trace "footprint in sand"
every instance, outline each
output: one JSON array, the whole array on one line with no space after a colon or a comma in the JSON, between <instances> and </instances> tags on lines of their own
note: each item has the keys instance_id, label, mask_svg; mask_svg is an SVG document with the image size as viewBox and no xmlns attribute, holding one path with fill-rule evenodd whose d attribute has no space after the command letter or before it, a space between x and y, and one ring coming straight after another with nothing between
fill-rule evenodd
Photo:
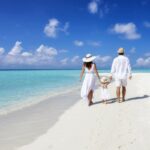
<instances>
[{"instance_id":1,"label":"footprint in sand","mask_svg":"<svg viewBox=\"0 0 150 150\"><path fill-rule=\"evenodd\" d=\"M122 148L121 144L119 147L118 145L118 149L121 149Z\"/></svg>"},{"instance_id":2,"label":"footprint in sand","mask_svg":"<svg viewBox=\"0 0 150 150\"><path fill-rule=\"evenodd\" d=\"M137 139L133 139L130 143L131 144L133 144L136 140Z\"/></svg>"}]
</instances>

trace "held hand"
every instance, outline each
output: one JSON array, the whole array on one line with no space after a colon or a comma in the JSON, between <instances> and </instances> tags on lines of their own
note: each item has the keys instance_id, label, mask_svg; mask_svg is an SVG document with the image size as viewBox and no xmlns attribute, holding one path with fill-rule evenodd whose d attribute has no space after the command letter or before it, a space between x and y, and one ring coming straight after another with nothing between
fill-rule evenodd
<instances>
[{"instance_id":1,"label":"held hand","mask_svg":"<svg viewBox=\"0 0 150 150\"><path fill-rule=\"evenodd\" d=\"M112 80L112 76L110 76L110 80Z\"/></svg>"},{"instance_id":2,"label":"held hand","mask_svg":"<svg viewBox=\"0 0 150 150\"><path fill-rule=\"evenodd\" d=\"M132 76L129 76L129 80L133 79L132 78Z\"/></svg>"}]
</instances>

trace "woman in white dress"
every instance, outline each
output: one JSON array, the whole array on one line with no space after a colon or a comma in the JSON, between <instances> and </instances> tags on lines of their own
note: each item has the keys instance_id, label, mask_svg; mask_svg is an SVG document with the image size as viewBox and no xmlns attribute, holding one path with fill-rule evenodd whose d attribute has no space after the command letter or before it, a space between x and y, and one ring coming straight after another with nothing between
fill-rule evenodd
<instances>
[{"instance_id":1,"label":"woman in white dress","mask_svg":"<svg viewBox=\"0 0 150 150\"><path fill-rule=\"evenodd\" d=\"M94 64L93 61L96 57L91 55L92 54L87 54L85 58L82 59L84 63L83 62L82 70L80 76L80 80L81 82L84 72L86 72L84 80L82 85L81 92L81 97L84 99L88 100L88 104L89 106L93 104L92 100L93 96L93 93L95 89L96 75L98 78L99 79L100 79L96 66L95 62Z\"/></svg>"}]
</instances>

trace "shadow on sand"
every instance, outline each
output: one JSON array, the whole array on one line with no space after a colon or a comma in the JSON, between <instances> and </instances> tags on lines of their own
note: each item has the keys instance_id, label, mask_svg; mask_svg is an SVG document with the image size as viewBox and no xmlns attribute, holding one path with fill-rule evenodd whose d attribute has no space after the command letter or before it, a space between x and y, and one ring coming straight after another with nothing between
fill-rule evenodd
<instances>
[{"instance_id":1,"label":"shadow on sand","mask_svg":"<svg viewBox=\"0 0 150 150\"><path fill-rule=\"evenodd\" d=\"M149 95L142 95L144 96L134 97L126 99L126 101L136 100L140 100L150 97Z\"/></svg>"},{"instance_id":2,"label":"shadow on sand","mask_svg":"<svg viewBox=\"0 0 150 150\"><path fill-rule=\"evenodd\" d=\"M133 100L140 100L150 97L149 95L144 95L142 96L129 98L125 100L125 102ZM111 104L116 102L116 98L112 98L112 99L107 100L107 104ZM93 105L99 104L104 102L102 101L97 101L92 104Z\"/></svg>"},{"instance_id":3,"label":"shadow on sand","mask_svg":"<svg viewBox=\"0 0 150 150\"><path fill-rule=\"evenodd\" d=\"M112 99L107 100L107 104L115 103L116 102L116 98L112 98ZM102 101L98 101L96 102L95 102L91 105L94 105L99 104L104 102Z\"/></svg>"}]
</instances>

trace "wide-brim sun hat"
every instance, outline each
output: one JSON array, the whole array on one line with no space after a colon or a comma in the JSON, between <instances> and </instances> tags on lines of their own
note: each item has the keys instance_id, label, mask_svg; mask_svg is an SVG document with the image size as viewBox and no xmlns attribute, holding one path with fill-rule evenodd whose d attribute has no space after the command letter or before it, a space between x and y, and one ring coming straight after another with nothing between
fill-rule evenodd
<instances>
[{"instance_id":1,"label":"wide-brim sun hat","mask_svg":"<svg viewBox=\"0 0 150 150\"><path fill-rule=\"evenodd\" d=\"M120 54L120 53L124 53L125 49L124 51L124 48L120 47L122 48L119 48L117 52Z\"/></svg>"},{"instance_id":2,"label":"wide-brim sun hat","mask_svg":"<svg viewBox=\"0 0 150 150\"><path fill-rule=\"evenodd\" d=\"M100 79L101 83L106 83L110 82L110 79L108 77L104 76Z\"/></svg>"},{"instance_id":3,"label":"wide-brim sun hat","mask_svg":"<svg viewBox=\"0 0 150 150\"><path fill-rule=\"evenodd\" d=\"M91 54L86 54L86 56L81 60L84 62L91 62L96 59L96 56L92 56Z\"/></svg>"}]
</instances>

